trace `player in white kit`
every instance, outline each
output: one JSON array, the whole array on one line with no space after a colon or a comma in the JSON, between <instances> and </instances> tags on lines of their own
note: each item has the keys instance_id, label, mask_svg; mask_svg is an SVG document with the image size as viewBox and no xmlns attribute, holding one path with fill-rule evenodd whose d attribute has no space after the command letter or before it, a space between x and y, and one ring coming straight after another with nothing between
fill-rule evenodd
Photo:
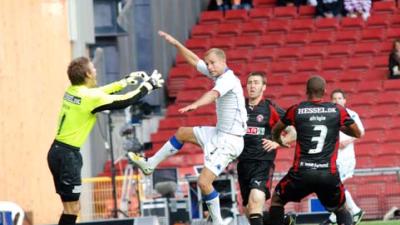
<instances>
[{"instance_id":1,"label":"player in white kit","mask_svg":"<svg viewBox=\"0 0 400 225\"><path fill-rule=\"evenodd\" d=\"M201 73L214 80L215 84L213 88L193 103L183 108L179 109L179 113L183 113L194 110L202 106L216 102L217 123L215 127L206 127L202 126L194 127L180 127L174 135L159 149L155 155L147 159L133 153L128 153L128 157L132 163L136 165L146 174L151 174L158 164L169 156L178 152L185 142L188 142L200 145L204 152L204 166L198 179L198 184L202 192L203 198L207 205L212 220L214 225L220 225L227 224L228 221L222 219L220 210L219 195L212 185L213 181L220 175L229 163L238 157L242 151L244 146L243 136L245 135L247 127L246 123L247 119L247 112L245 106L243 91L239 78L227 67L225 54L222 49L212 48L205 53L204 61L169 34L159 31L159 35L172 45L177 48L178 52L183 55L187 62L196 68Z\"/></svg>"},{"instance_id":2,"label":"player in white kit","mask_svg":"<svg viewBox=\"0 0 400 225\"><path fill-rule=\"evenodd\" d=\"M356 139L347 135L340 131L339 142L339 149L337 158L336 162L339 172L342 183L349 178L353 176L355 168L356 162L354 148L354 142ZM359 208L354 201L349 191L346 188L345 192L346 200L346 204L349 209L353 215L353 220L355 225L357 225L361 220L365 212ZM331 101L345 107L346 103L346 93L340 89L335 89L331 94ZM347 111L351 117L355 122L359 128L362 136L365 134L365 130L361 121L358 114L350 109L346 108ZM328 220L324 221L323 224L331 224L336 223L336 216L333 214L331 214Z\"/></svg>"}]
</instances>

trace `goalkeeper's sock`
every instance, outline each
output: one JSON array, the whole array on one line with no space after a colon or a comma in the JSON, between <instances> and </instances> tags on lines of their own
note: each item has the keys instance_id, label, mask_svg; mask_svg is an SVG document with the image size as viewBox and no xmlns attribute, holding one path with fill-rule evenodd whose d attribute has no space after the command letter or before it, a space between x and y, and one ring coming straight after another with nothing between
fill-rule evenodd
<instances>
[{"instance_id":1,"label":"goalkeeper's sock","mask_svg":"<svg viewBox=\"0 0 400 225\"><path fill-rule=\"evenodd\" d=\"M58 225L72 225L76 224L76 221L77 215L66 214L62 214L59 220Z\"/></svg>"},{"instance_id":2,"label":"goalkeeper's sock","mask_svg":"<svg viewBox=\"0 0 400 225\"><path fill-rule=\"evenodd\" d=\"M156 168L158 164L168 157L175 154L176 153L182 148L183 144L174 136L168 140L153 157L149 158L148 161L149 165L153 168Z\"/></svg>"}]
</instances>

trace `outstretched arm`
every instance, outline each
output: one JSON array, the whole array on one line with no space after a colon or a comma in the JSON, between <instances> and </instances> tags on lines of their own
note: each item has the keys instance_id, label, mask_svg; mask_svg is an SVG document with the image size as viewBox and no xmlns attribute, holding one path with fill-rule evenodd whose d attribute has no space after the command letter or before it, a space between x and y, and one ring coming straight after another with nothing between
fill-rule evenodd
<instances>
[{"instance_id":1,"label":"outstretched arm","mask_svg":"<svg viewBox=\"0 0 400 225\"><path fill-rule=\"evenodd\" d=\"M200 61L200 59L197 55L187 48L181 43L168 33L162 31L158 31L159 35L165 39L168 42L175 47L176 47L179 52L186 60L189 64L195 67L197 66L198 61Z\"/></svg>"},{"instance_id":2,"label":"outstretched arm","mask_svg":"<svg viewBox=\"0 0 400 225\"><path fill-rule=\"evenodd\" d=\"M185 107L178 110L180 113L184 113L190 111L196 110L199 107L215 102L215 100L219 97L219 93L218 92L214 90L211 90L207 92L199 99L191 104Z\"/></svg>"},{"instance_id":3,"label":"outstretched arm","mask_svg":"<svg viewBox=\"0 0 400 225\"><path fill-rule=\"evenodd\" d=\"M272 140L278 143L282 146L287 147L287 145L286 144L282 142L281 136L281 132L287 127L286 123L285 125L280 119L275 125L272 130Z\"/></svg>"}]
</instances>

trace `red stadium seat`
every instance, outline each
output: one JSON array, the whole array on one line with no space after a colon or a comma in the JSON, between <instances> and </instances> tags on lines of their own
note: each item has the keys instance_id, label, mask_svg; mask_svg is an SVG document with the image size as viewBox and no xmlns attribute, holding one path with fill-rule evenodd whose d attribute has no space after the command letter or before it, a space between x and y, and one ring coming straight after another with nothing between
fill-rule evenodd
<instances>
[{"instance_id":1,"label":"red stadium seat","mask_svg":"<svg viewBox=\"0 0 400 225\"><path fill-rule=\"evenodd\" d=\"M209 105L207 105L199 108L193 113L197 116L206 116L213 117L214 119L215 115L215 105L211 104Z\"/></svg>"},{"instance_id":2,"label":"red stadium seat","mask_svg":"<svg viewBox=\"0 0 400 225\"><path fill-rule=\"evenodd\" d=\"M228 23L242 23L248 20L248 15L247 11L243 9L244 10L229 10L225 12L225 22Z\"/></svg>"},{"instance_id":3,"label":"red stadium seat","mask_svg":"<svg viewBox=\"0 0 400 225\"><path fill-rule=\"evenodd\" d=\"M197 100L198 99L203 95L203 91L193 90L185 90L185 92L180 92L178 93L176 101L182 104L189 104Z\"/></svg>"},{"instance_id":4,"label":"red stadium seat","mask_svg":"<svg viewBox=\"0 0 400 225\"><path fill-rule=\"evenodd\" d=\"M228 67L233 71L235 75L240 76L245 74L247 64L243 63L239 63L233 64L235 63L229 63Z\"/></svg>"},{"instance_id":5,"label":"red stadium seat","mask_svg":"<svg viewBox=\"0 0 400 225\"><path fill-rule=\"evenodd\" d=\"M372 9L371 10L373 15L378 14L393 14L397 11L396 4L394 1L374 1L372 5Z\"/></svg>"},{"instance_id":6,"label":"red stadium seat","mask_svg":"<svg viewBox=\"0 0 400 225\"><path fill-rule=\"evenodd\" d=\"M253 4L255 8L262 7L272 7L276 5L276 0L253 0Z\"/></svg>"},{"instance_id":7,"label":"red stadium seat","mask_svg":"<svg viewBox=\"0 0 400 225\"><path fill-rule=\"evenodd\" d=\"M277 56L277 60L281 61L286 60L292 60L297 59L301 57L301 49L296 47L286 47L284 48L277 48L275 52L276 56Z\"/></svg>"},{"instance_id":8,"label":"red stadium seat","mask_svg":"<svg viewBox=\"0 0 400 225\"><path fill-rule=\"evenodd\" d=\"M305 59L320 59L324 57L326 53L325 46L304 46L306 47L302 48L302 58Z\"/></svg>"},{"instance_id":9,"label":"red stadium seat","mask_svg":"<svg viewBox=\"0 0 400 225\"><path fill-rule=\"evenodd\" d=\"M334 31L338 30L339 26L339 21L336 19L338 18L320 18L315 20L315 24L314 24L317 31Z\"/></svg>"},{"instance_id":10,"label":"red stadium seat","mask_svg":"<svg viewBox=\"0 0 400 225\"><path fill-rule=\"evenodd\" d=\"M269 35L264 35L260 37L259 42L259 47L264 48L272 48L279 47L283 45L285 41L285 35L281 34L267 34Z\"/></svg>"},{"instance_id":11,"label":"red stadium seat","mask_svg":"<svg viewBox=\"0 0 400 225\"><path fill-rule=\"evenodd\" d=\"M286 45L289 46L303 46L307 44L308 38L308 34L306 33L291 33L286 35Z\"/></svg>"},{"instance_id":12,"label":"red stadium seat","mask_svg":"<svg viewBox=\"0 0 400 225\"><path fill-rule=\"evenodd\" d=\"M210 39L209 47L212 48L219 48L224 50L225 51L230 50L228 49L233 49L235 43L234 42L234 38L232 37L216 37L218 38L214 38Z\"/></svg>"},{"instance_id":13,"label":"red stadium seat","mask_svg":"<svg viewBox=\"0 0 400 225\"><path fill-rule=\"evenodd\" d=\"M195 52L204 52L208 50L209 46L209 39L189 39L188 41L187 39L185 46L191 50Z\"/></svg>"},{"instance_id":14,"label":"red stadium seat","mask_svg":"<svg viewBox=\"0 0 400 225\"><path fill-rule=\"evenodd\" d=\"M280 62L275 62L271 63L271 73L274 75L283 74L281 75L286 75L290 74L294 72L294 66L292 61L284 61Z\"/></svg>"},{"instance_id":15,"label":"red stadium seat","mask_svg":"<svg viewBox=\"0 0 400 225\"><path fill-rule=\"evenodd\" d=\"M266 27L267 32L271 33L269 34L276 33L284 34L289 32L290 28L290 21L286 20L282 20L276 19L272 20L272 19L268 21Z\"/></svg>"},{"instance_id":16,"label":"red stadium seat","mask_svg":"<svg viewBox=\"0 0 400 225\"><path fill-rule=\"evenodd\" d=\"M330 45L326 46L326 57L332 58L335 57L349 57L352 53L352 46L347 44L332 44L334 45Z\"/></svg>"},{"instance_id":17,"label":"red stadium seat","mask_svg":"<svg viewBox=\"0 0 400 225\"><path fill-rule=\"evenodd\" d=\"M247 65L247 70L246 74L250 73L251 72L262 71L260 72L268 73L269 70L267 65L266 63L262 63L252 62Z\"/></svg>"},{"instance_id":18,"label":"red stadium seat","mask_svg":"<svg viewBox=\"0 0 400 225\"><path fill-rule=\"evenodd\" d=\"M297 7L293 7L295 6L291 7L275 7L274 10L274 18L282 19L286 19L288 20L293 19L297 17Z\"/></svg>"},{"instance_id":19,"label":"red stadium seat","mask_svg":"<svg viewBox=\"0 0 400 225\"><path fill-rule=\"evenodd\" d=\"M365 24L363 19L359 17L357 18L344 17L341 21L341 30L360 30L364 28Z\"/></svg>"},{"instance_id":20,"label":"red stadium seat","mask_svg":"<svg viewBox=\"0 0 400 225\"><path fill-rule=\"evenodd\" d=\"M385 15L380 15L378 16L373 16L369 17L366 23L366 28L369 29L382 28L386 28L389 26L391 19L390 21L391 16Z\"/></svg>"},{"instance_id":21,"label":"red stadium seat","mask_svg":"<svg viewBox=\"0 0 400 225\"><path fill-rule=\"evenodd\" d=\"M234 43L235 49L254 49L258 47L259 41L259 37L257 36L239 36L234 39L235 45Z\"/></svg>"},{"instance_id":22,"label":"red stadium seat","mask_svg":"<svg viewBox=\"0 0 400 225\"><path fill-rule=\"evenodd\" d=\"M249 62L250 60L250 55L248 50L244 49L238 49L236 50L232 50L226 51L226 56L230 63L235 64L245 64Z\"/></svg>"},{"instance_id":23,"label":"red stadium seat","mask_svg":"<svg viewBox=\"0 0 400 225\"><path fill-rule=\"evenodd\" d=\"M248 23L243 23L242 26L241 35L246 36L253 35L260 36L264 33L265 27L265 23L261 22L246 22Z\"/></svg>"},{"instance_id":24,"label":"red stadium seat","mask_svg":"<svg viewBox=\"0 0 400 225\"><path fill-rule=\"evenodd\" d=\"M384 90L389 91L400 91L400 80L396 79L392 80L387 80L383 81L383 84Z\"/></svg>"},{"instance_id":25,"label":"red stadium seat","mask_svg":"<svg viewBox=\"0 0 400 225\"><path fill-rule=\"evenodd\" d=\"M314 31L315 27L314 26L314 20L310 18L305 18L307 19L297 19L292 21L291 26L291 31L292 33L296 33L299 32L305 34L303 33L308 33Z\"/></svg>"},{"instance_id":26,"label":"red stadium seat","mask_svg":"<svg viewBox=\"0 0 400 225\"><path fill-rule=\"evenodd\" d=\"M185 117L187 115L179 113L178 110L179 109L185 106L182 104L175 104L173 105L168 106L166 114L166 117L170 118L175 117L183 117L181 116Z\"/></svg>"},{"instance_id":27,"label":"red stadium seat","mask_svg":"<svg viewBox=\"0 0 400 225\"><path fill-rule=\"evenodd\" d=\"M380 45L372 45L369 43L356 43L354 47L353 48L353 54L356 56L372 56L378 53L378 47L380 47Z\"/></svg>"},{"instance_id":28,"label":"red stadium seat","mask_svg":"<svg viewBox=\"0 0 400 225\"><path fill-rule=\"evenodd\" d=\"M400 99L396 96L398 96L398 92L394 92L389 90L384 91L386 92L379 93L375 96L376 98L378 106L379 105L387 105L387 104L391 105L395 105L400 103Z\"/></svg>"},{"instance_id":29,"label":"red stadium seat","mask_svg":"<svg viewBox=\"0 0 400 225\"><path fill-rule=\"evenodd\" d=\"M364 29L361 34L361 41L364 42L380 42L384 40L385 38L385 34L384 29Z\"/></svg>"},{"instance_id":30,"label":"red stadium seat","mask_svg":"<svg viewBox=\"0 0 400 225\"><path fill-rule=\"evenodd\" d=\"M389 28L387 31L387 37L385 38L392 40L399 38L400 34L399 36L400 32L400 28Z\"/></svg>"},{"instance_id":31,"label":"red stadium seat","mask_svg":"<svg viewBox=\"0 0 400 225\"><path fill-rule=\"evenodd\" d=\"M324 60L322 63L322 70L325 71L340 71L344 70L346 63L347 60L346 60L342 58L331 58Z\"/></svg>"},{"instance_id":32,"label":"red stadium seat","mask_svg":"<svg viewBox=\"0 0 400 225\"><path fill-rule=\"evenodd\" d=\"M390 27L393 28L399 28L400 26L400 15L398 14L396 14L391 17Z\"/></svg>"},{"instance_id":33,"label":"red stadium seat","mask_svg":"<svg viewBox=\"0 0 400 225\"><path fill-rule=\"evenodd\" d=\"M257 49L252 52L252 61L255 62L264 62L264 63L273 61L276 56L275 51L275 50L271 48L269 49Z\"/></svg>"},{"instance_id":34,"label":"red stadium seat","mask_svg":"<svg viewBox=\"0 0 400 225\"><path fill-rule=\"evenodd\" d=\"M250 20L257 21L261 21L263 22L268 20L272 18L273 18L273 9L271 8L254 8L249 11L249 16Z\"/></svg>"},{"instance_id":35,"label":"red stadium seat","mask_svg":"<svg viewBox=\"0 0 400 225\"><path fill-rule=\"evenodd\" d=\"M374 57L373 61L374 67L374 69L381 69L387 71L388 69L388 56L377 56L379 57Z\"/></svg>"},{"instance_id":36,"label":"red stadium seat","mask_svg":"<svg viewBox=\"0 0 400 225\"><path fill-rule=\"evenodd\" d=\"M223 15L222 11L205 11L200 14L199 24L217 24L222 22L223 20Z\"/></svg>"},{"instance_id":37,"label":"red stadium seat","mask_svg":"<svg viewBox=\"0 0 400 225\"><path fill-rule=\"evenodd\" d=\"M347 65L347 69L349 70L366 71L372 67L372 61L371 57L353 57L349 59L348 60Z\"/></svg>"},{"instance_id":38,"label":"red stadium seat","mask_svg":"<svg viewBox=\"0 0 400 225\"><path fill-rule=\"evenodd\" d=\"M321 61L316 59L312 59L314 60L303 60L298 62L296 67L296 71L299 72L319 72L321 68Z\"/></svg>"},{"instance_id":39,"label":"red stadium seat","mask_svg":"<svg viewBox=\"0 0 400 225\"><path fill-rule=\"evenodd\" d=\"M313 45L325 45L333 43L334 39L334 33L329 31L323 31L319 32L311 33L309 36L309 43Z\"/></svg>"},{"instance_id":40,"label":"red stadium seat","mask_svg":"<svg viewBox=\"0 0 400 225\"><path fill-rule=\"evenodd\" d=\"M214 36L218 28L218 25L216 24L203 24L205 25L198 24L200 25L197 25L192 28L191 35L192 38L210 38Z\"/></svg>"},{"instance_id":41,"label":"red stadium seat","mask_svg":"<svg viewBox=\"0 0 400 225\"><path fill-rule=\"evenodd\" d=\"M171 117L173 118L166 118L162 120L160 120L159 127L158 129L161 131L162 130L175 130L186 123L186 118L180 118L182 117L177 118Z\"/></svg>"},{"instance_id":42,"label":"red stadium seat","mask_svg":"<svg viewBox=\"0 0 400 225\"><path fill-rule=\"evenodd\" d=\"M233 24L226 23L223 23L219 24L216 32L216 36L221 37L234 37L239 36L241 32L241 28L242 24L240 23L231 23Z\"/></svg>"},{"instance_id":43,"label":"red stadium seat","mask_svg":"<svg viewBox=\"0 0 400 225\"><path fill-rule=\"evenodd\" d=\"M347 31L338 31L336 34L336 38L335 43L346 44L352 44L357 42L360 40L361 34L359 31L349 30L345 30Z\"/></svg>"},{"instance_id":44,"label":"red stadium seat","mask_svg":"<svg viewBox=\"0 0 400 225\"><path fill-rule=\"evenodd\" d=\"M369 93L376 94L379 92L383 91L383 87L382 82L381 80L373 81L369 81L368 80L358 83L358 87L357 85L358 91L359 93L363 92L364 93Z\"/></svg>"},{"instance_id":45,"label":"red stadium seat","mask_svg":"<svg viewBox=\"0 0 400 225\"><path fill-rule=\"evenodd\" d=\"M286 76L268 76L267 74L267 91L268 93L269 87L274 86L282 86L286 84Z\"/></svg>"},{"instance_id":46,"label":"red stadium seat","mask_svg":"<svg viewBox=\"0 0 400 225\"><path fill-rule=\"evenodd\" d=\"M299 16L297 17L302 18L310 18L314 17L316 10L317 9L313 6L305 6L303 5L299 7Z\"/></svg>"}]
</instances>

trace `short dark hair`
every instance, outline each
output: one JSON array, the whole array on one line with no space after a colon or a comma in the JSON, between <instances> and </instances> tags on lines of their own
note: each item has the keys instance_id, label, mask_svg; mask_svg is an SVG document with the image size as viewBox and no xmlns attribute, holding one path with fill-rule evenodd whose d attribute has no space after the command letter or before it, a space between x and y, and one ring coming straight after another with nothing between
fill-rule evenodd
<instances>
[{"instance_id":1,"label":"short dark hair","mask_svg":"<svg viewBox=\"0 0 400 225\"><path fill-rule=\"evenodd\" d=\"M268 83L267 82L267 78L266 73L265 73L261 71L254 71L256 72L252 72L248 74L246 82L247 81L248 81L249 78L253 76L258 76L262 78L263 85L264 84Z\"/></svg>"},{"instance_id":2,"label":"short dark hair","mask_svg":"<svg viewBox=\"0 0 400 225\"><path fill-rule=\"evenodd\" d=\"M340 89L336 89L331 92L331 99L332 99L334 94L339 93L341 93L344 99L346 99L346 95L345 91L339 88Z\"/></svg>"},{"instance_id":3,"label":"short dark hair","mask_svg":"<svg viewBox=\"0 0 400 225\"><path fill-rule=\"evenodd\" d=\"M72 85L79 85L84 84L87 73L91 73L89 65L90 61L87 57L78 57L70 62L69 66L67 71L68 77Z\"/></svg>"},{"instance_id":4,"label":"short dark hair","mask_svg":"<svg viewBox=\"0 0 400 225\"><path fill-rule=\"evenodd\" d=\"M316 97L320 98L324 96L326 83L324 79L320 76L314 76L310 78L309 79L307 82L306 92L309 97Z\"/></svg>"}]
</instances>

